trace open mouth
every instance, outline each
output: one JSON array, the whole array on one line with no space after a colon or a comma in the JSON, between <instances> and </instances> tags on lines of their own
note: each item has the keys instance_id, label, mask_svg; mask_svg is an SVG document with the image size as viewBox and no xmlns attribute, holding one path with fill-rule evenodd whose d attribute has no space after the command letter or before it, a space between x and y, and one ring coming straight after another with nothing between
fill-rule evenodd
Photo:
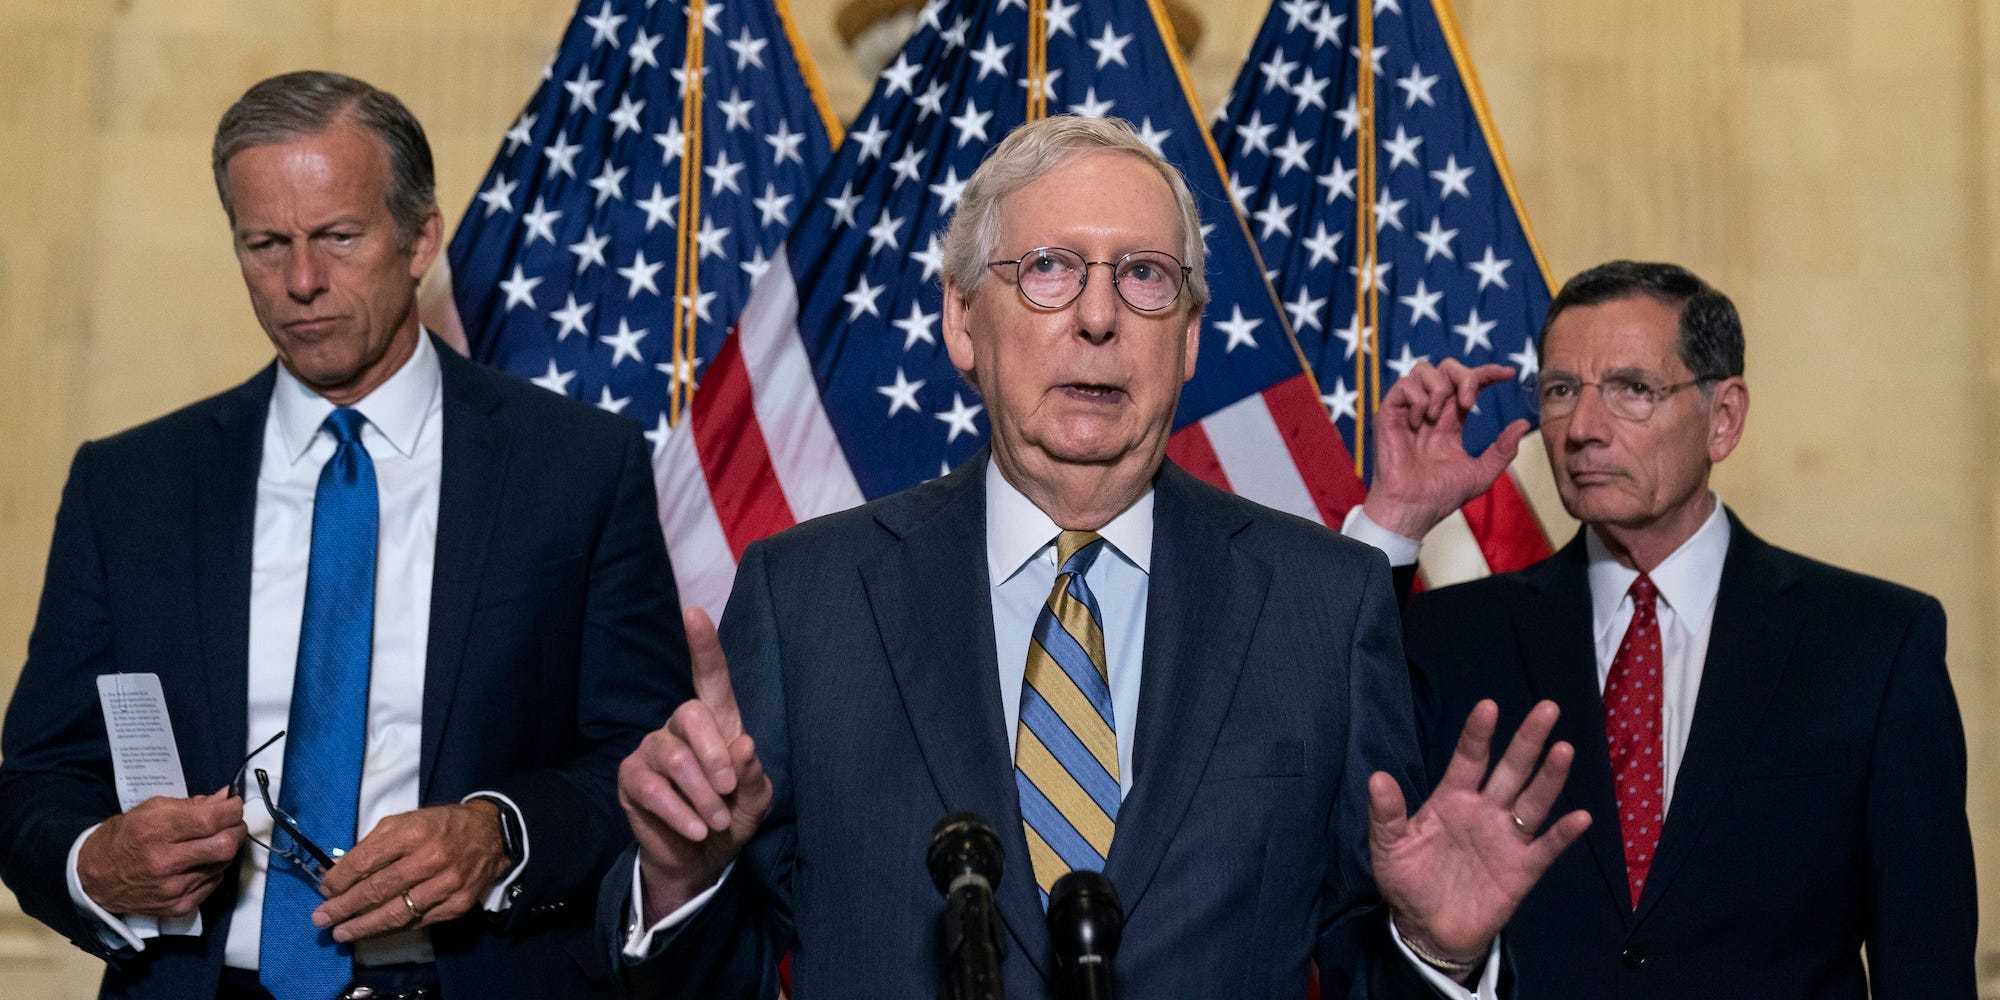
<instances>
[{"instance_id":1,"label":"open mouth","mask_svg":"<svg viewBox=\"0 0 2000 1000\"><path fill-rule=\"evenodd\" d=\"M1085 402L1098 403L1114 403L1124 398L1125 394L1121 387L1096 383L1079 382L1064 384L1058 388L1067 397Z\"/></svg>"}]
</instances>

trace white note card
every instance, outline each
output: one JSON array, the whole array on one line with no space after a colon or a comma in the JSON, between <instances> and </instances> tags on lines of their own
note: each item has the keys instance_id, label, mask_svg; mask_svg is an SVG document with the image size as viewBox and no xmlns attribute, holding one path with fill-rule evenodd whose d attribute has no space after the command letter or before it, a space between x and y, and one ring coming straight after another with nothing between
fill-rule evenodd
<instances>
[{"instance_id":1,"label":"white note card","mask_svg":"<svg viewBox=\"0 0 2000 1000\"><path fill-rule=\"evenodd\" d=\"M116 673L96 677L113 765L115 783L121 810L128 810L154 796L187 798L187 788L159 675L152 673ZM198 912L186 918L154 920L134 914L124 921L140 936L201 934L201 918Z\"/></svg>"}]
</instances>

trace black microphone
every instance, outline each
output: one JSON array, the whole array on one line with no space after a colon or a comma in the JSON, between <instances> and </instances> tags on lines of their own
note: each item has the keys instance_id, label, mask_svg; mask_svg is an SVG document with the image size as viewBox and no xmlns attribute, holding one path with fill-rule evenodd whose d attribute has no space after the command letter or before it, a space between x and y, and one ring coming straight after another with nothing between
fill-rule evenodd
<instances>
[{"instance_id":1,"label":"black microphone","mask_svg":"<svg viewBox=\"0 0 2000 1000\"><path fill-rule=\"evenodd\" d=\"M963 812L946 815L934 828L925 860L934 882L947 901L942 918L941 950L944 968L940 994L943 1000L1000 1000L1004 995L1001 967L1002 945L993 894L1002 874L1002 848L988 821L975 813Z\"/></svg>"},{"instance_id":2,"label":"black microphone","mask_svg":"<svg viewBox=\"0 0 2000 1000\"><path fill-rule=\"evenodd\" d=\"M1113 961L1121 939L1124 914L1111 881L1100 872L1078 868L1058 878L1050 894L1046 920L1054 950L1055 982L1058 996L1068 1000L1110 1000L1115 997Z\"/></svg>"}]
</instances>

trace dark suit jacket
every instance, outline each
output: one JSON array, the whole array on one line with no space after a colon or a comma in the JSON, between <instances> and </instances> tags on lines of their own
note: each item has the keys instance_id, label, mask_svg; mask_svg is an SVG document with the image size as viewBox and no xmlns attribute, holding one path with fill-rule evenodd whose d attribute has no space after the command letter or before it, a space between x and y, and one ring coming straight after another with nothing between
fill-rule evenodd
<instances>
[{"instance_id":1,"label":"dark suit jacket","mask_svg":"<svg viewBox=\"0 0 2000 1000\"><path fill-rule=\"evenodd\" d=\"M774 809L717 894L684 928L666 953L631 970L629 986L643 997L773 997L778 956L789 950L799 997L923 997L937 994L940 898L923 864L931 827L946 813L967 809L989 818L1004 844L1007 870L998 888L1009 997L1045 997L1052 950L1030 871L1001 706L985 558L984 454L940 481L795 528L745 551L721 630L745 724L775 787ZM1388 570L1378 555L1319 527L1212 489L1170 464L1160 472L1132 790L1121 809L1106 868L1129 915L1116 968L1125 997L1305 997L1309 960L1319 960L1324 997L1431 995L1394 951L1372 881L1366 843L1367 777L1386 768L1415 793L1417 758ZM631 866L613 868L600 917L611 951L626 925Z\"/></svg>"},{"instance_id":2,"label":"dark suit jacket","mask_svg":"<svg viewBox=\"0 0 2000 1000\"><path fill-rule=\"evenodd\" d=\"M616 764L690 691L674 586L659 530L648 453L635 426L468 362L441 345L443 458L422 718L420 802L451 803L476 790L500 791L520 806L532 851L505 920L493 926L479 913L432 929L444 986L450 995L564 997L588 992L580 963L607 972L589 940L593 890L630 835L614 796ZM204 937L154 939L141 954L111 954L72 904L64 884L67 851L80 832L118 810L94 678L109 672L152 672L161 677L190 791L211 791L227 784L246 749L248 619L256 482L275 368L268 368L238 388L79 450L64 492L30 653L6 719L0 781L0 870L28 913L110 962L103 990L112 997L213 997L237 881L228 877L204 906Z\"/></svg>"},{"instance_id":3,"label":"dark suit jacket","mask_svg":"<svg viewBox=\"0 0 2000 1000\"><path fill-rule=\"evenodd\" d=\"M1944 614L1936 600L1904 588L1818 563L1761 542L1731 515L1731 532L1692 729L1650 876L1635 911L1629 899L1597 678L1583 537L1526 570L1416 596L1406 614L1406 636L1429 765L1439 774L1470 709L1481 697L1498 699L1504 741L1535 700L1552 699L1563 712L1555 734L1577 748L1576 764L1557 811L1586 808L1594 824L1536 886L1504 933L1523 998L1862 998L1973 997L1976 893L1965 805L1966 750L1944 659Z\"/></svg>"}]
</instances>

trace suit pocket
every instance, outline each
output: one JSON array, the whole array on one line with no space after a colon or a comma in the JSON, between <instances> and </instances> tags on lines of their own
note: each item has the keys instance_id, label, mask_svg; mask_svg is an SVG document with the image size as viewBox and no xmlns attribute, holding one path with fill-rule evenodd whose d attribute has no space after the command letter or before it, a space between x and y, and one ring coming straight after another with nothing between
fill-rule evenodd
<instances>
[{"instance_id":1,"label":"suit pocket","mask_svg":"<svg viewBox=\"0 0 2000 1000\"><path fill-rule=\"evenodd\" d=\"M1297 740L1282 739L1278 740L1253 740L1217 745L1211 753L1202 780L1209 781L1265 777L1290 777L1303 775L1303 749Z\"/></svg>"},{"instance_id":2,"label":"suit pocket","mask_svg":"<svg viewBox=\"0 0 2000 1000\"><path fill-rule=\"evenodd\" d=\"M506 573L502 579L489 578L481 590L475 609L481 611L505 604L540 596L565 586L571 586L581 577L587 561L587 555L579 554L542 560L524 573Z\"/></svg>"}]
</instances>

